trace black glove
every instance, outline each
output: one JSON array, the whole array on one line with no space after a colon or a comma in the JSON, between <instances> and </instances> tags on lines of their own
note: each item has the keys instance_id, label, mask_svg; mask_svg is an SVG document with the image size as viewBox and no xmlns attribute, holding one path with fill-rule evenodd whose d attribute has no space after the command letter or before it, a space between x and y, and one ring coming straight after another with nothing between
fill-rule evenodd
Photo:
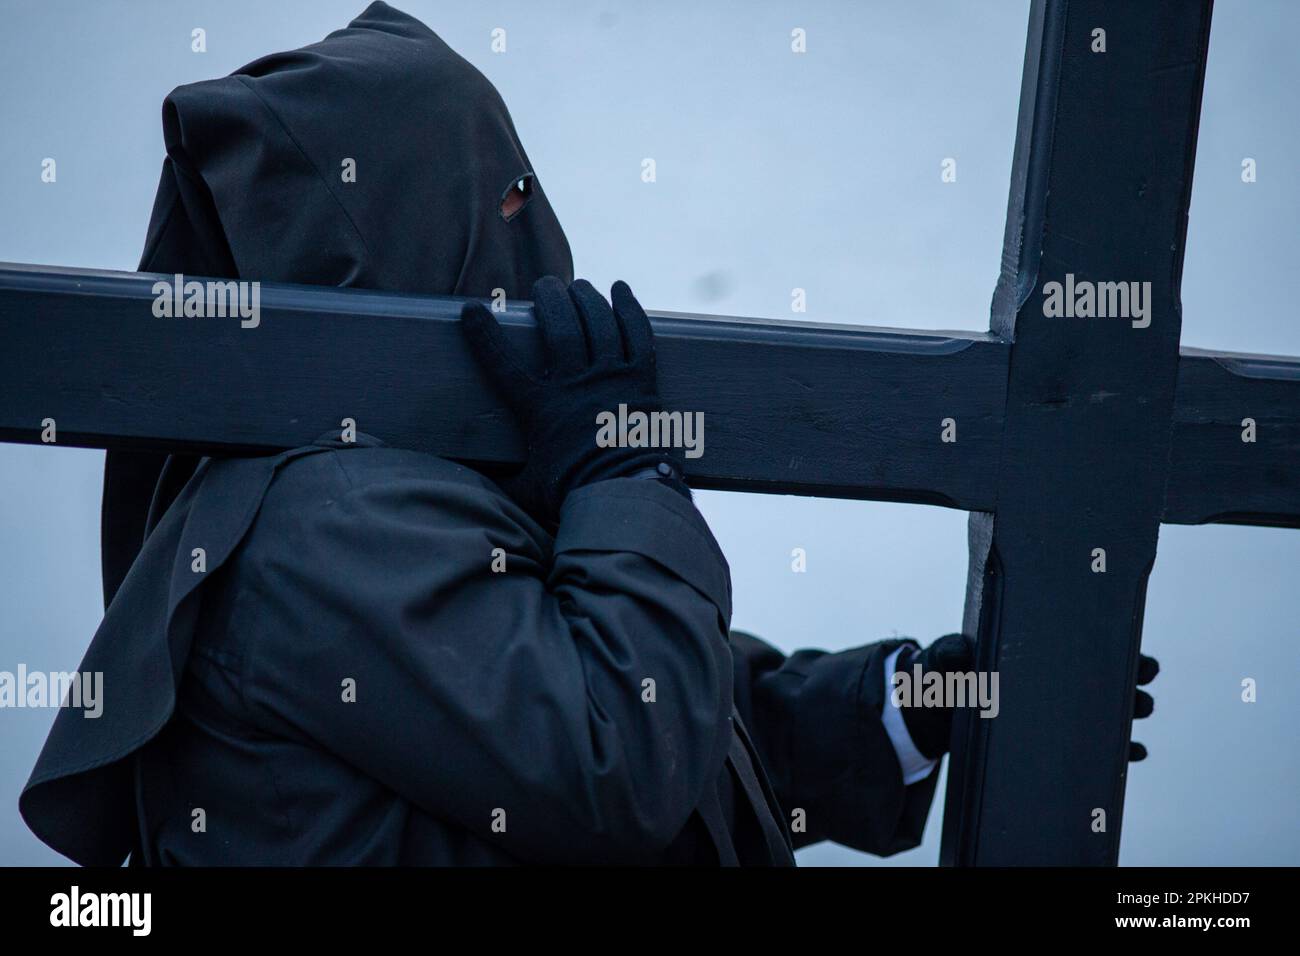
<instances>
[{"instance_id":1,"label":"black glove","mask_svg":"<svg viewBox=\"0 0 1300 956\"><path fill-rule=\"evenodd\" d=\"M653 335L648 319L626 283L619 281L611 289L613 309L587 280L576 280L566 289L561 279L547 275L533 285L534 312L542 341L546 369L540 377L528 373L493 315L481 301L465 304L460 319L472 352L518 420L527 444L527 460L521 472L502 484L510 495L544 524L555 525L565 496L576 488L602 480L646 474L658 477L689 497L683 479L684 449L641 447L598 447L598 413L617 413L621 403L629 410L649 413L662 410L657 389Z\"/></svg>"},{"instance_id":2,"label":"black glove","mask_svg":"<svg viewBox=\"0 0 1300 956\"><path fill-rule=\"evenodd\" d=\"M897 659L895 673L905 672L911 675L914 664L921 664L922 676L934 670L944 674L974 670L975 646L973 638L960 634L951 634L940 638L921 651L904 646ZM902 715L909 735L920 753L929 758L937 758L948 750L951 731L952 707L901 707ZM1136 684L1143 685L1150 683L1159 671L1158 661L1151 657L1141 654ZM1138 719L1148 717L1154 710L1154 699L1144 691L1135 690L1134 718ZM1129 760L1133 762L1145 759L1148 750L1140 743L1131 741L1129 745Z\"/></svg>"},{"instance_id":3,"label":"black glove","mask_svg":"<svg viewBox=\"0 0 1300 956\"><path fill-rule=\"evenodd\" d=\"M1140 686L1149 684L1159 672L1159 664L1155 658L1140 654L1136 684ZM1150 716L1154 709L1154 701L1151 695L1141 690L1135 690L1135 698L1134 719L1141 719ZM1145 759L1148 753L1144 745L1135 741L1129 741L1129 762L1136 762Z\"/></svg>"},{"instance_id":4,"label":"black glove","mask_svg":"<svg viewBox=\"0 0 1300 956\"><path fill-rule=\"evenodd\" d=\"M914 665L919 663L923 677L934 670L942 673L974 671L975 641L964 634L955 633L941 637L921 651L904 645L896 660L895 673L906 673L912 677ZM953 711L952 707L927 707L905 706L900 708L908 734L919 752L930 759L938 758L949 749Z\"/></svg>"}]
</instances>

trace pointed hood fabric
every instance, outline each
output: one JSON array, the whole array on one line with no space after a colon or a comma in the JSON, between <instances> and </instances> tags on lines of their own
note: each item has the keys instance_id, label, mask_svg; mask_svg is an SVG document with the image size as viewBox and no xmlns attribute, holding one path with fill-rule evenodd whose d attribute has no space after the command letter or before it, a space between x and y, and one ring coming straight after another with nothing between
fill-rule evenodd
<instances>
[{"instance_id":1,"label":"pointed hood fabric","mask_svg":"<svg viewBox=\"0 0 1300 956\"><path fill-rule=\"evenodd\" d=\"M139 271L420 293L526 298L534 280L548 274L572 281L571 250L499 94L488 80L420 21L377 1L344 28L304 48L260 58L226 77L177 87L163 102L163 124L167 154ZM198 459L133 451L113 451L107 455L101 533L105 604L111 602L151 527L190 477ZM501 203L510 191L519 191L508 218Z\"/></svg>"},{"instance_id":2,"label":"pointed hood fabric","mask_svg":"<svg viewBox=\"0 0 1300 956\"><path fill-rule=\"evenodd\" d=\"M508 219L501 213L502 196L534 172L502 99L489 81L421 22L378 1L345 28L312 45L260 58L227 77L178 87L162 107L166 146L179 174L198 179L211 194L220 228L239 278L436 294L487 296L500 287L509 298L526 298L533 281L546 273L572 279L572 259L560 224L535 178L525 207ZM151 230L150 239L161 239L165 230Z\"/></svg>"}]
</instances>

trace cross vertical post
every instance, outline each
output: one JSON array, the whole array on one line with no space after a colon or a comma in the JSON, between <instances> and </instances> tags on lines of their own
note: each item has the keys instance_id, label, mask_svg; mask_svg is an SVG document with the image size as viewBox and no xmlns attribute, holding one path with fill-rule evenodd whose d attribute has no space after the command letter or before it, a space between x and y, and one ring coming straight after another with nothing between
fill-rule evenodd
<instances>
[{"instance_id":1,"label":"cross vertical post","mask_svg":"<svg viewBox=\"0 0 1300 956\"><path fill-rule=\"evenodd\" d=\"M1164 510L1179 359L1181 273L1211 10L1210 0L1114 4L1091 0L1039 0L1032 6L1001 275L993 299L991 329L1012 343L995 510L970 515L971 564L965 626L978 634L979 669L998 673L1001 713L989 720L962 709L955 724L941 862L958 865L1056 864L1114 865L1117 858L1145 592Z\"/></svg>"}]
</instances>

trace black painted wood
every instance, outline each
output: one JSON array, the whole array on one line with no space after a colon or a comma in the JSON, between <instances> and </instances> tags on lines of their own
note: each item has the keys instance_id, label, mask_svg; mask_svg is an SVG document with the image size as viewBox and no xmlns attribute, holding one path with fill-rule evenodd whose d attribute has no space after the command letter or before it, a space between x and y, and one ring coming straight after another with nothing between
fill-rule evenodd
<instances>
[{"instance_id":1,"label":"black painted wood","mask_svg":"<svg viewBox=\"0 0 1300 956\"><path fill-rule=\"evenodd\" d=\"M991 721L959 711L949 781L942 860L953 864L1114 864L1117 859L1144 597L1162 515L1179 360L1181 270L1210 20L1210 0L1116 4L1090 0L1047 0L1032 7L1002 273L994 300L991 327L1013 337L996 514L972 516L966 626L978 629L980 667L999 673L1001 712ZM1150 325L1139 329L1127 318L1064 318L1045 315L1046 284L1066 281L1069 273L1084 282L1151 282ZM1107 53L1091 52L1092 30L1107 31ZM1105 572L1096 574L1094 549L1104 549Z\"/></svg>"},{"instance_id":2,"label":"black painted wood","mask_svg":"<svg viewBox=\"0 0 1300 956\"><path fill-rule=\"evenodd\" d=\"M0 441L37 443L45 416L59 422L59 445L79 447L138 447L217 454L262 453L299 444L334 426L344 409L391 442L477 462L513 461L519 453L518 437L462 351L454 325L459 300L307 287L263 286L264 327L242 330L234 320L155 319L151 312L153 275L0 263ZM692 479L699 487L927 503L991 511L1010 346L993 335L921 332L655 312L666 390L678 408L706 410L706 454ZM1190 524L1214 521L1291 526L1300 525L1300 359L1183 349L1179 369L1170 475L1164 522ZM1257 421L1256 442L1243 454L1240 421L1249 416ZM532 322L526 304L510 308L503 321L521 328ZM957 444L936 441L944 417L958 420ZM423 354L430 363L407 365L402 356Z\"/></svg>"},{"instance_id":3,"label":"black painted wood","mask_svg":"<svg viewBox=\"0 0 1300 956\"><path fill-rule=\"evenodd\" d=\"M520 460L517 431L466 351L458 325L460 300L298 286L261 286L261 324L244 329L235 318L157 318L152 313L154 275L0 265L0 441L39 442L43 418L56 419L59 444L92 447L129 446L214 453L258 453L306 444L351 416L359 429L394 444L479 463ZM990 334L922 332L654 313L662 393L667 407L704 413L704 455L687 463L692 484L708 488L921 502L965 509L991 508L1009 348ZM501 317L525 349L535 343L527 303L509 308ZM939 441L945 417L957 419L957 443Z\"/></svg>"},{"instance_id":4,"label":"black painted wood","mask_svg":"<svg viewBox=\"0 0 1300 956\"><path fill-rule=\"evenodd\" d=\"M1165 492L1165 523L1195 524L1212 522L1300 527L1300 359L1182 349L1174 414L1169 483ZM1255 423L1254 442L1243 442L1243 422L1248 419Z\"/></svg>"}]
</instances>

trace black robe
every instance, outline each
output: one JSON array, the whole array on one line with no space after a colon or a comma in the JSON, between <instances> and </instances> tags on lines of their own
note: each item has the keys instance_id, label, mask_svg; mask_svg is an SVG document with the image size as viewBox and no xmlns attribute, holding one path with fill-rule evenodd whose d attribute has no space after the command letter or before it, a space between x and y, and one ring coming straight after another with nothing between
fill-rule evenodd
<instances>
[{"instance_id":1,"label":"black robe","mask_svg":"<svg viewBox=\"0 0 1300 956\"><path fill-rule=\"evenodd\" d=\"M582 488L569 496L554 540L481 474L430 455L388 448L363 435L356 443L327 440L271 458L204 461L152 533L104 618L80 670L104 672L104 713L96 720L62 709L19 805L36 835L80 863L112 865L128 855L149 863L790 863L790 847L826 837L875 853L891 853L918 843L936 776L906 788L880 718L885 686L882 662L899 640L834 654L807 651L787 657L748 635L728 635L730 584L726 561L692 503L654 481L617 479ZM807 820L807 832L790 832L794 810Z\"/></svg>"},{"instance_id":2,"label":"black robe","mask_svg":"<svg viewBox=\"0 0 1300 956\"><path fill-rule=\"evenodd\" d=\"M792 863L791 848L825 838L884 855L918 843L938 772L907 788L880 718L891 641L836 654L805 650L788 658L752 636L730 633L730 577L724 557L692 503L654 481L619 478L573 492L552 537L483 475L425 454L329 437L265 459L191 460L110 459L105 491L106 615L79 669L104 672L102 717L61 710L19 803L25 821L43 841L82 864L159 863ZM376 3L350 26L311 48L258 61L234 77L175 91L165 107L169 152L145 259L156 270L473 294L509 287L512 297L540 271L571 272L567 245L539 186L520 216L493 219L503 182L528 166L494 90L419 22ZM493 117L467 171L445 195L413 174L410 139L392 143L391 158L445 218L416 256L393 244L418 222L394 223L361 194L337 196L317 168L347 145L327 142L358 108L356 86L402 92L401 110L441 106L451 76ZM374 135L402 126L390 110L365 118ZM436 251L433 234L453 237Z\"/></svg>"}]
</instances>

